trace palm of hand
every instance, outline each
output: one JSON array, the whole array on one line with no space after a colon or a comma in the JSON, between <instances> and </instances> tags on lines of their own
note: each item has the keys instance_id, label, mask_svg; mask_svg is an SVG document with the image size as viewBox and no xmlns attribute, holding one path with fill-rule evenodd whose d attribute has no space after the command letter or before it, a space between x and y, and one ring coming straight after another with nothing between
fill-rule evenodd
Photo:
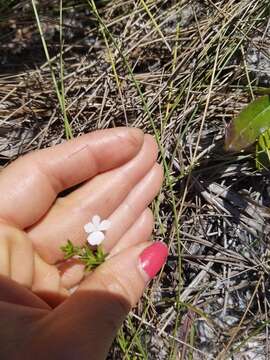
<instances>
[{"instance_id":1,"label":"palm of hand","mask_svg":"<svg viewBox=\"0 0 270 360\"><path fill-rule=\"evenodd\" d=\"M83 226L93 215L98 214L103 218L109 218L112 224L106 235L104 244L105 250L113 255L126 251L134 245L148 240L152 230L152 214L147 207L158 191L162 180L161 168L155 163L157 155L156 144L150 136L145 136L137 130L115 129L86 135L62 145L37 152L20 159L5 169L0 175L0 188L2 195L0 210L1 225L0 234L4 247L6 241L12 244L5 256L6 261L2 261L0 267L1 274L19 283L19 285L1 276L2 291L0 312L2 321L11 330L0 335L6 339L6 343L10 344L9 333L21 340L21 331L29 330L43 319L53 318L79 299L82 304L81 294L71 297L66 307L60 307L53 311L47 303L57 304L69 295L68 290L79 283L83 277L83 265L74 261L63 262L63 254L59 248L69 239L76 244L82 244L86 241ZM59 197L60 192L81 185L64 197ZM10 313L18 320L10 323ZM10 348L3 349L1 354L10 353Z\"/></svg>"}]
</instances>

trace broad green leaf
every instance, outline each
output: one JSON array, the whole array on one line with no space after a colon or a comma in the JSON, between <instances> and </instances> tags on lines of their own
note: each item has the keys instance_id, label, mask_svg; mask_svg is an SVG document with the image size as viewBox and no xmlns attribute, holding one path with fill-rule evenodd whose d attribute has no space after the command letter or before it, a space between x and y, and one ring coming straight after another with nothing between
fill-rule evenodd
<instances>
[{"instance_id":1,"label":"broad green leaf","mask_svg":"<svg viewBox=\"0 0 270 360\"><path fill-rule=\"evenodd\" d=\"M256 145L256 165L257 169L262 170L270 167L270 128L267 130L259 136L258 141Z\"/></svg>"},{"instance_id":2,"label":"broad green leaf","mask_svg":"<svg viewBox=\"0 0 270 360\"><path fill-rule=\"evenodd\" d=\"M238 117L231 122L226 130L225 145L225 149L228 151L240 151L248 147L256 142L261 134L265 132L270 126L270 95L266 95L259 98L250 103L239 115Z\"/></svg>"}]
</instances>

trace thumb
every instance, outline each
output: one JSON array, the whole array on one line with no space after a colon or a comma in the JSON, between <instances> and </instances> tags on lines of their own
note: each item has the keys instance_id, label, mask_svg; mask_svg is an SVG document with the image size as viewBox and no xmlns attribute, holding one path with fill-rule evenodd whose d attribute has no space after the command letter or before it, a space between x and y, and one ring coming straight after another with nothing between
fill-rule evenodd
<instances>
[{"instance_id":1,"label":"thumb","mask_svg":"<svg viewBox=\"0 0 270 360\"><path fill-rule=\"evenodd\" d=\"M159 271L164 264L168 254L167 246L161 242L150 243L148 242L131 247L112 257L104 263L82 283L78 290L78 293L87 290L105 292L109 294L123 299L129 308L135 306L140 298L147 284Z\"/></svg>"},{"instance_id":2,"label":"thumb","mask_svg":"<svg viewBox=\"0 0 270 360\"><path fill-rule=\"evenodd\" d=\"M143 292L146 285L157 273L164 264L168 254L167 246L160 242L149 244L149 242L129 248L110 258L86 278L74 294L62 305L56 309L63 325L63 319L67 319L66 323L61 332L65 339L65 343L70 346L77 358L84 359L105 359L109 350L109 348L118 330L132 306L136 305Z\"/></svg>"}]
</instances>

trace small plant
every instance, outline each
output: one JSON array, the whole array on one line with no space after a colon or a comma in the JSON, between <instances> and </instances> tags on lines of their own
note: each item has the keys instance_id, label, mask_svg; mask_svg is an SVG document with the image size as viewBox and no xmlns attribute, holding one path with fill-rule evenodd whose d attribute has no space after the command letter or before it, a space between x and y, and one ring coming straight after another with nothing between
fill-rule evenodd
<instances>
[{"instance_id":1,"label":"small plant","mask_svg":"<svg viewBox=\"0 0 270 360\"><path fill-rule=\"evenodd\" d=\"M84 265L85 263L85 271L91 271L104 262L107 256L108 255L104 253L103 249L99 246L95 250L91 249L89 245L87 244L86 244L82 246L76 246L69 240L68 240L66 245L62 246L61 249L64 253L64 259L66 260L72 258L74 258L80 260Z\"/></svg>"},{"instance_id":2,"label":"small plant","mask_svg":"<svg viewBox=\"0 0 270 360\"><path fill-rule=\"evenodd\" d=\"M87 243L82 246L77 246L73 244L69 239L66 245L60 247L64 254L64 259L66 260L72 258L80 260L85 266L85 271L91 271L104 262L107 256L104 252L100 244L102 243L105 238L104 232L109 229L111 224L110 221L106 220L101 221L100 216L94 215L91 222L87 223L84 227L85 232L88 234Z\"/></svg>"}]
</instances>

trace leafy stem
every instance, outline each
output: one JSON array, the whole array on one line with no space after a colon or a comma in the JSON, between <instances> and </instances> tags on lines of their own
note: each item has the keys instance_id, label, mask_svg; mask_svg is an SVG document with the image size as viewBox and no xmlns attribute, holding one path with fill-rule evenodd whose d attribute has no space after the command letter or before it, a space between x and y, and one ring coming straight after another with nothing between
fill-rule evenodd
<instances>
[{"instance_id":1,"label":"leafy stem","mask_svg":"<svg viewBox=\"0 0 270 360\"><path fill-rule=\"evenodd\" d=\"M85 271L91 271L104 262L107 256L104 252L101 246L99 246L95 249L91 249L88 244L81 246L76 246L69 240L68 240L66 245L61 246L60 249L63 251L65 260L72 258L75 258L81 261L81 262L85 264Z\"/></svg>"}]
</instances>

